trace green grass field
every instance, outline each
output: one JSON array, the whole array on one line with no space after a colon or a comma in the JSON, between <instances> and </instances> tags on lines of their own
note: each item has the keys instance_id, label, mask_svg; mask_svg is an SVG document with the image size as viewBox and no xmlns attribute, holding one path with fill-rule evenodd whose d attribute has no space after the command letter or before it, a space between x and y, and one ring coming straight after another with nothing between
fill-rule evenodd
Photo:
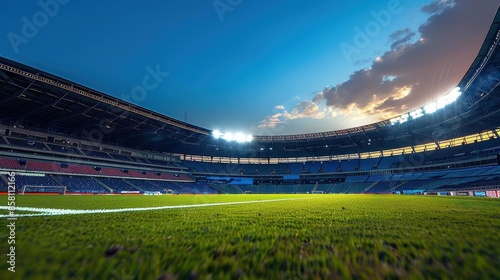
<instances>
[{"instance_id":1,"label":"green grass field","mask_svg":"<svg viewBox=\"0 0 500 280\"><path fill-rule=\"evenodd\" d=\"M69 209L110 209L217 203L224 202L288 199L280 201L130 212L21 217L16 222L16 273L8 272L7 255L9 251L7 221L0 232L0 279L274 279L371 279L375 278L450 279L500 279L500 199L445 197L375 195L251 195L167 196L19 196L16 200L16 206ZM7 196L0 196L5 202L0 205L7 205ZM16 213L36 213L28 210ZM0 214L7 215L7 210L1 210Z\"/></svg>"}]
</instances>

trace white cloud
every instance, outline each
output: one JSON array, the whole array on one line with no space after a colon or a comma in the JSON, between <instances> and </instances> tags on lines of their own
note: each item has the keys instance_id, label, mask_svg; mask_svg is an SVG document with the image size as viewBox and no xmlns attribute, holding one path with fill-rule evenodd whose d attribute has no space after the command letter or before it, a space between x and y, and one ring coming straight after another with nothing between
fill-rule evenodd
<instances>
[{"instance_id":1,"label":"white cloud","mask_svg":"<svg viewBox=\"0 0 500 280\"><path fill-rule=\"evenodd\" d=\"M326 119L342 115L351 120L362 120L387 119L426 104L455 87L463 76L477 54L499 4L499 0L482 0L481 5L469 0L435 0L430 4L422 7L421 11L429 15L428 20L415 31L404 28L392 33L388 40L393 44L389 50L373 59L371 66L354 72L347 80L332 87L328 87L318 93L310 100L299 100L290 112L284 111L263 121L271 125L299 119ZM466 33L468 40L463 40ZM426 38L417 40L412 38Z\"/></svg>"},{"instance_id":2,"label":"white cloud","mask_svg":"<svg viewBox=\"0 0 500 280\"><path fill-rule=\"evenodd\" d=\"M290 112L283 110L283 112L277 113L267 117L258 124L257 129L262 129L275 128L288 122L299 119L318 119L333 118L339 114L338 110L324 105L318 105L312 101L306 100L298 103Z\"/></svg>"},{"instance_id":3,"label":"white cloud","mask_svg":"<svg viewBox=\"0 0 500 280\"><path fill-rule=\"evenodd\" d=\"M265 119L261 121L257 127L259 129L265 129L274 128L282 124L284 124L284 120L283 122L282 119L283 114L279 113L276 113L276 114L269 116L268 115Z\"/></svg>"}]
</instances>

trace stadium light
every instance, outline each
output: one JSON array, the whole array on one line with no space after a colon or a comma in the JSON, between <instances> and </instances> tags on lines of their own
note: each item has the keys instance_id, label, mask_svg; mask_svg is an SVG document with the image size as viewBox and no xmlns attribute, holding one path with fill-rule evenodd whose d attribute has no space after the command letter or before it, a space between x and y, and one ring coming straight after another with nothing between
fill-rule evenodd
<instances>
[{"instance_id":1,"label":"stadium light","mask_svg":"<svg viewBox=\"0 0 500 280\"><path fill-rule=\"evenodd\" d=\"M250 142L254 139L252 135L245 134L241 132L234 133L230 132L222 132L218 130L214 130L211 135L216 139L223 139L229 142L245 143Z\"/></svg>"},{"instance_id":2,"label":"stadium light","mask_svg":"<svg viewBox=\"0 0 500 280\"><path fill-rule=\"evenodd\" d=\"M434 102L430 104L425 106L424 108L425 114L431 114L437 111L437 104Z\"/></svg>"},{"instance_id":3,"label":"stadium light","mask_svg":"<svg viewBox=\"0 0 500 280\"><path fill-rule=\"evenodd\" d=\"M222 133L218 130L214 130L212 133L212 134L215 139L219 139L221 137Z\"/></svg>"},{"instance_id":4,"label":"stadium light","mask_svg":"<svg viewBox=\"0 0 500 280\"><path fill-rule=\"evenodd\" d=\"M240 133L236 133L234 137L235 141L239 142L242 143L240 142L245 142L246 140L246 135L242 134L244 133L238 132Z\"/></svg>"},{"instance_id":5,"label":"stadium light","mask_svg":"<svg viewBox=\"0 0 500 280\"><path fill-rule=\"evenodd\" d=\"M401 115L400 118L400 123L404 123L408 121L409 115L408 113Z\"/></svg>"},{"instance_id":6,"label":"stadium light","mask_svg":"<svg viewBox=\"0 0 500 280\"><path fill-rule=\"evenodd\" d=\"M233 141L234 139L234 137L232 133L230 132L225 133L222 137L224 139L228 141Z\"/></svg>"},{"instance_id":7,"label":"stadium light","mask_svg":"<svg viewBox=\"0 0 500 280\"><path fill-rule=\"evenodd\" d=\"M420 108L414 111L410 112L410 115L412 119L416 119L423 116L424 115L423 110L424 109Z\"/></svg>"},{"instance_id":8,"label":"stadium light","mask_svg":"<svg viewBox=\"0 0 500 280\"><path fill-rule=\"evenodd\" d=\"M412 120L419 118L425 115L434 113L439 110L456 101L462 93L459 87L456 87L448 93L437 100L429 104L408 113L395 117L390 120L391 125L400 124L404 123L411 119Z\"/></svg>"}]
</instances>

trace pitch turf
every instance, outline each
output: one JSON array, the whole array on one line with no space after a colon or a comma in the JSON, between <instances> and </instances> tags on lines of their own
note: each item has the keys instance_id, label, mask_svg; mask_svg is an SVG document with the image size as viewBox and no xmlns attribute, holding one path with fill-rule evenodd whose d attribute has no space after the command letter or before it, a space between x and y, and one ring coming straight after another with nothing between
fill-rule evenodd
<instances>
[{"instance_id":1,"label":"pitch turf","mask_svg":"<svg viewBox=\"0 0 500 280\"><path fill-rule=\"evenodd\" d=\"M475 198L372 195L228 195L194 196L19 196L15 199L17 206L68 209L110 209L233 202L284 199L290 200L189 208L152 210L129 212L21 217L16 221L16 273L7 271L8 233L6 227L0 232L1 250L0 279L247 279L260 278L264 279L401 278L427 279L431 278L500 279L500 200ZM18 214L36 213L25 210ZM5 215L6 211L1 209L0 214Z\"/></svg>"}]
</instances>

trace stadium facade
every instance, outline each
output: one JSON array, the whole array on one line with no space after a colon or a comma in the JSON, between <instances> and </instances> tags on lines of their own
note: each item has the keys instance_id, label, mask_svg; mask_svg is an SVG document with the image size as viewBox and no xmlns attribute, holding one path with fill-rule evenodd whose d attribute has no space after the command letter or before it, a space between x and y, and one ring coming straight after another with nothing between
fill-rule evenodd
<instances>
[{"instance_id":1,"label":"stadium facade","mask_svg":"<svg viewBox=\"0 0 500 280\"><path fill-rule=\"evenodd\" d=\"M251 142L227 141L211 130L180 121L28 66L0 57L0 172L20 172L18 192L137 193L175 192L180 193L300 193L446 193L455 192L490 196L500 183L500 90L500 54L498 47L500 36L500 14L497 13L476 58L454 91L430 104L394 118L358 127L334 131L292 135L253 136ZM0 175L2 189L7 189L7 177Z\"/></svg>"}]
</instances>

